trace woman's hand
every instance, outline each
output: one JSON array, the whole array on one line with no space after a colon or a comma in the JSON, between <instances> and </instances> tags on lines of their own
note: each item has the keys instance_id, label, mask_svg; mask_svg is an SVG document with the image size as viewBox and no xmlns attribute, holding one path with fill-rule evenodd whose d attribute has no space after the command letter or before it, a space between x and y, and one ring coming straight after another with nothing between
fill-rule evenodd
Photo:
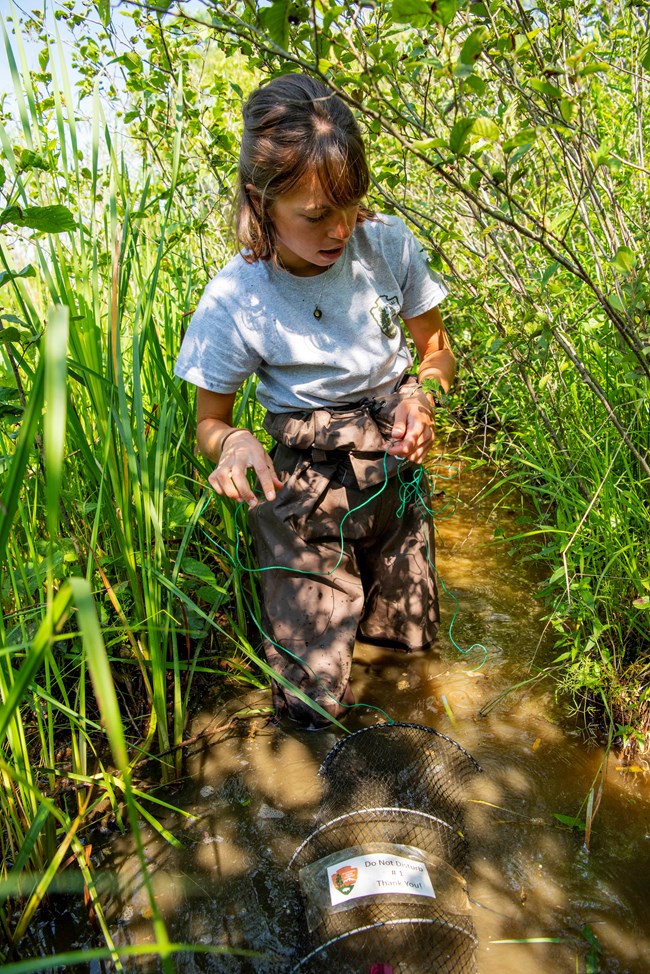
<instances>
[{"instance_id":1,"label":"woman's hand","mask_svg":"<svg viewBox=\"0 0 650 974\"><path fill-rule=\"evenodd\" d=\"M434 407L420 390L417 394L407 397L400 402L395 411L394 423L391 434L392 443L386 452L392 455L398 456L419 464L423 463L433 443L435 428L435 420Z\"/></svg>"},{"instance_id":2,"label":"woman's hand","mask_svg":"<svg viewBox=\"0 0 650 974\"><path fill-rule=\"evenodd\" d=\"M434 307L421 315L403 320L414 342L420 361L418 376L420 383L429 378L435 380L446 393L453 382L456 370L455 358L438 308ZM423 463L432 445L435 431L435 411L433 403L420 389L416 394L403 400L396 409L392 436L393 442L387 452L393 455L404 457L415 463Z\"/></svg>"},{"instance_id":3,"label":"woman's hand","mask_svg":"<svg viewBox=\"0 0 650 974\"><path fill-rule=\"evenodd\" d=\"M252 508L258 504L258 500L248 480L247 470L254 469L261 487L267 500L275 500L276 492L283 485L277 476L270 457L256 437L248 429L236 429L223 437L221 454L218 464L209 477L209 482L218 494L239 502L245 502Z\"/></svg>"}]
</instances>

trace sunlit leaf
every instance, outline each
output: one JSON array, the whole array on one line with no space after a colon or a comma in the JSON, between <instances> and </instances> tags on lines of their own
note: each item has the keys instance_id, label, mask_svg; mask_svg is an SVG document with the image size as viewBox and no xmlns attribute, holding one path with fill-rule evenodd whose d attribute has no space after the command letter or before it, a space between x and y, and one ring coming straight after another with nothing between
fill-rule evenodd
<instances>
[{"instance_id":1,"label":"sunlit leaf","mask_svg":"<svg viewBox=\"0 0 650 974\"><path fill-rule=\"evenodd\" d=\"M532 88L539 93L544 94L550 97L560 99L564 97L562 90L558 87L543 79L533 78L527 81L531 88Z\"/></svg>"},{"instance_id":2,"label":"sunlit leaf","mask_svg":"<svg viewBox=\"0 0 650 974\"><path fill-rule=\"evenodd\" d=\"M27 278L36 277L36 272L34 266L29 264L19 271L6 271L0 272L0 287L18 278Z\"/></svg>"},{"instance_id":3,"label":"sunlit leaf","mask_svg":"<svg viewBox=\"0 0 650 974\"><path fill-rule=\"evenodd\" d=\"M0 213L0 227L8 224L20 227L24 227L50 233L57 233L76 229L77 224L74 215L66 206L59 204L44 206L32 206L20 207L15 205L7 208Z\"/></svg>"},{"instance_id":4,"label":"sunlit leaf","mask_svg":"<svg viewBox=\"0 0 650 974\"><path fill-rule=\"evenodd\" d=\"M535 128L529 127L525 127L518 132L512 137L505 142L503 148L504 152L509 153L514 149L520 147L533 144L537 137L537 132Z\"/></svg>"},{"instance_id":5,"label":"sunlit leaf","mask_svg":"<svg viewBox=\"0 0 650 974\"><path fill-rule=\"evenodd\" d=\"M565 122L570 125L577 113L577 105L572 99L562 98L560 105L560 111Z\"/></svg>"},{"instance_id":6,"label":"sunlit leaf","mask_svg":"<svg viewBox=\"0 0 650 974\"><path fill-rule=\"evenodd\" d=\"M425 0L394 0L391 9L391 16L394 21L400 23L407 23L415 27L429 25L433 19L431 4Z\"/></svg>"},{"instance_id":7,"label":"sunlit leaf","mask_svg":"<svg viewBox=\"0 0 650 974\"><path fill-rule=\"evenodd\" d=\"M611 157L610 148L608 142L603 142L591 156L593 164L596 167L608 164Z\"/></svg>"},{"instance_id":8,"label":"sunlit leaf","mask_svg":"<svg viewBox=\"0 0 650 974\"><path fill-rule=\"evenodd\" d=\"M291 0L272 0L271 5L260 8L259 13L260 21L274 43L284 50L287 50L289 41L289 11L291 4Z\"/></svg>"},{"instance_id":9,"label":"sunlit leaf","mask_svg":"<svg viewBox=\"0 0 650 974\"><path fill-rule=\"evenodd\" d=\"M135 51L128 51L115 58L111 63L118 63L126 67L129 72L142 70L142 60L139 54Z\"/></svg>"},{"instance_id":10,"label":"sunlit leaf","mask_svg":"<svg viewBox=\"0 0 650 974\"><path fill-rule=\"evenodd\" d=\"M636 256L630 248L621 245L618 249L611 263L614 268L621 273L628 274L635 267L637 260Z\"/></svg>"},{"instance_id":11,"label":"sunlit leaf","mask_svg":"<svg viewBox=\"0 0 650 974\"><path fill-rule=\"evenodd\" d=\"M470 135L474 125L475 119L471 118L461 118L456 122L451 130L449 144L452 151L457 155L465 154L469 147Z\"/></svg>"},{"instance_id":12,"label":"sunlit leaf","mask_svg":"<svg viewBox=\"0 0 650 974\"><path fill-rule=\"evenodd\" d=\"M434 0L431 4L431 10L433 19L444 27L448 26L453 19L457 11L457 5L456 0Z\"/></svg>"},{"instance_id":13,"label":"sunlit leaf","mask_svg":"<svg viewBox=\"0 0 650 974\"><path fill-rule=\"evenodd\" d=\"M609 65L599 62L591 62L576 68L576 75L581 76L597 73L607 73L610 69Z\"/></svg>"},{"instance_id":14,"label":"sunlit leaf","mask_svg":"<svg viewBox=\"0 0 650 974\"><path fill-rule=\"evenodd\" d=\"M110 13L110 0L96 0L96 7L102 23L104 27L109 26L111 18Z\"/></svg>"},{"instance_id":15,"label":"sunlit leaf","mask_svg":"<svg viewBox=\"0 0 650 974\"><path fill-rule=\"evenodd\" d=\"M479 138L491 141L495 141L499 139L501 134L501 130L495 121L485 116L479 116L474 121L472 128L472 134Z\"/></svg>"},{"instance_id":16,"label":"sunlit leaf","mask_svg":"<svg viewBox=\"0 0 650 974\"><path fill-rule=\"evenodd\" d=\"M484 42L489 35L486 27L478 27L465 40L461 48L459 55L459 60L464 64L472 65L482 54Z\"/></svg>"},{"instance_id":17,"label":"sunlit leaf","mask_svg":"<svg viewBox=\"0 0 650 974\"><path fill-rule=\"evenodd\" d=\"M50 168L48 161L40 154L28 149L23 149L21 152L19 166L22 171L27 171L31 169L39 169L47 172Z\"/></svg>"}]
</instances>

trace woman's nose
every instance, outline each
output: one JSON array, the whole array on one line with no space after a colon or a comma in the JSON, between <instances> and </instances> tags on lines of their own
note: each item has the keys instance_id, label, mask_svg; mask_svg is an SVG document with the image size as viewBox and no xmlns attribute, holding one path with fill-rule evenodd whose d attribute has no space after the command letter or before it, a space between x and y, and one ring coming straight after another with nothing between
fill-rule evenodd
<instances>
[{"instance_id":1,"label":"woman's nose","mask_svg":"<svg viewBox=\"0 0 650 974\"><path fill-rule=\"evenodd\" d=\"M337 239L346 240L350 235L354 226L353 214L351 210L346 209L335 212L333 220L329 230L329 235Z\"/></svg>"}]
</instances>

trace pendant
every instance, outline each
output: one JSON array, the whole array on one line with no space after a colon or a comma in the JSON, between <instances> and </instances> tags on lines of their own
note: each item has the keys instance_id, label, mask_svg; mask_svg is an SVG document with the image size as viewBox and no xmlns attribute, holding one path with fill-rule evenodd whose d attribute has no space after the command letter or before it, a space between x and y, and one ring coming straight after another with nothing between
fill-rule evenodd
<instances>
[{"instance_id":1,"label":"pendant","mask_svg":"<svg viewBox=\"0 0 650 974\"><path fill-rule=\"evenodd\" d=\"M316 305L313 312L313 316L318 320L321 318L323 313L321 309Z\"/></svg>"}]
</instances>

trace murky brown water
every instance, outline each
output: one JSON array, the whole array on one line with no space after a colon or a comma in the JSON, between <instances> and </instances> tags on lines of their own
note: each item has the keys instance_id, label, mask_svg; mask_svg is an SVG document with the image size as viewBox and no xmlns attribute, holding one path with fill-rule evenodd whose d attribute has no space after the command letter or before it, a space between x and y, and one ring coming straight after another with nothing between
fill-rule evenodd
<instances>
[{"instance_id":1,"label":"murky brown water","mask_svg":"<svg viewBox=\"0 0 650 974\"><path fill-rule=\"evenodd\" d=\"M483 767L466 814L472 866L468 877L478 938L480 974L566 974L591 971L606 974L647 974L650 970L650 785L645 775L624 773L612 755L603 766L604 792L587 852L582 835L563 826L553 814L576 816L599 775L604 755L555 697L551 682L534 684L499 698L504 690L524 680L552 656L535 597L537 580L516 564L504 546L489 546L496 523L510 531L512 514L475 499L482 482L475 475L463 474L456 514L440 524L437 565L446 587L460 602L452 635L464 650L478 641L488 648L487 662L477 670L483 653L459 654L446 632L456 604L443 595L443 625L436 653L409 657L359 646L352 673L356 699L385 710L393 720L427 724L462 744ZM196 818L171 817L166 825L187 844L182 852L169 846L145 822L142 829L159 905L174 940L254 952L258 955L185 955L175 960L176 970L252 974L282 974L303 937L301 905L286 877L286 866L299 843L311 832L320 799L319 765L338 738L337 732L289 733L258 718L240 720L188 755L186 780L170 799ZM114 928L119 943L153 943L150 911L129 836L113 843L104 865L116 874L118 887L113 897ZM241 706L269 706L269 696L259 692L233 702L216 716L208 699L191 732L214 728ZM376 711L359 707L347 722L352 730L381 720ZM584 928L592 930L600 954L591 968ZM562 942L497 943L538 938ZM137 970L157 970L155 963L141 961Z\"/></svg>"}]
</instances>

